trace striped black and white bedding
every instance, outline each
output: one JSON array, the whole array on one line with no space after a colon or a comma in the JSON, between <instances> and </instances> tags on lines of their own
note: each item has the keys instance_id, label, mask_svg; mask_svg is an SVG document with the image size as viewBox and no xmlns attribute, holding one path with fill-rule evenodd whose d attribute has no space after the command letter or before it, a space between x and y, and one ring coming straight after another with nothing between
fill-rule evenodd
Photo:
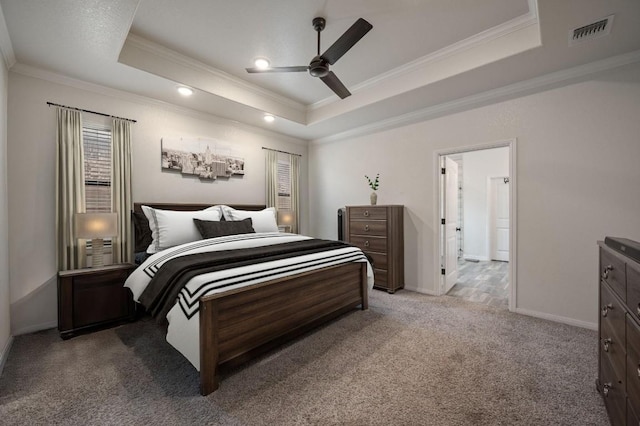
<instances>
[{"instance_id":1,"label":"striped black and white bedding","mask_svg":"<svg viewBox=\"0 0 640 426\"><path fill-rule=\"evenodd\" d=\"M190 279L178 294L177 300L166 316L168 322L167 341L179 351L199 370L199 330L198 299L204 295L218 293L253 284L330 266L351 262L367 262L366 258L359 248L346 245L333 249L232 268L219 270L198 275ZM159 272L164 264L178 258L201 253L261 247L307 240L312 238L295 234L277 233L256 233L235 235L195 241L164 250L151 256L130 275L125 284L132 291L134 299L139 302L144 291L152 280ZM369 289L373 287L373 274L371 266L367 265Z\"/></svg>"}]
</instances>

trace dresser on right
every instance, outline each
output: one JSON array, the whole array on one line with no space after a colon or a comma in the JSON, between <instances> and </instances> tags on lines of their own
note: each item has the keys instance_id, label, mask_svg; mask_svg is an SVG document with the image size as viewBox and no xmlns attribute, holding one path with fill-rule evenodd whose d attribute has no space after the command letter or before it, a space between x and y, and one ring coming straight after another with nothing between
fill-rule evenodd
<instances>
[{"instance_id":1,"label":"dresser on right","mask_svg":"<svg viewBox=\"0 0 640 426\"><path fill-rule=\"evenodd\" d=\"M612 425L639 425L640 417L640 263L628 255L635 242L623 239L623 244L615 241L599 242L599 324L598 377L596 385L603 398ZM626 247L627 241L631 246Z\"/></svg>"},{"instance_id":2,"label":"dresser on right","mask_svg":"<svg viewBox=\"0 0 640 426\"><path fill-rule=\"evenodd\" d=\"M362 249L372 260L374 271L374 287L385 290L389 293L393 293L398 289L404 288L404 250L403 221L404 207L400 205L373 205L371 206L347 206L345 232L346 241Z\"/></svg>"}]
</instances>

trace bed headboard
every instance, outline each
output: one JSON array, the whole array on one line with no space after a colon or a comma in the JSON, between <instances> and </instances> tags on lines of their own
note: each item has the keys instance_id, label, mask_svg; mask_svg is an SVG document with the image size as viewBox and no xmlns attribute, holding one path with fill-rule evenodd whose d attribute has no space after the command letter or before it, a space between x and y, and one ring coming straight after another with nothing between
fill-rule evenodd
<instances>
[{"instance_id":1,"label":"bed headboard","mask_svg":"<svg viewBox=\"0 0 640 426\"><path fill-rule=\"evenodd\" d=\"M145 251L151 242L151 232L146 217L143 212L141 206L145 205L153 208L165 210L190 211L202 210L213 205L226 205L232 208L239 210L259 211L265 209L267 205L261 204L226 204L220 203L204 204L182 203L152 203L134 202L134 208L132 213L132 217L134 233L134 244L135 252Z\"/></svg>"}]
</instances>

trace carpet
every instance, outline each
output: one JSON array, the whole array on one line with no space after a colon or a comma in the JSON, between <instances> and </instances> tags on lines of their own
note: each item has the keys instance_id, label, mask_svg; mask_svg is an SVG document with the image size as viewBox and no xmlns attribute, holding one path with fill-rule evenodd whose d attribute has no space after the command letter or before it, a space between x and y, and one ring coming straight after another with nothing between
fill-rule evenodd
<instances>
[{"instance_id":1,"label":"carpet","mask_svg":"<svg viewBox=\"0 0 640 426\"><path fill-rule=\"evenodd\" d=\"M368 311L354 311L246 365L223 374L219 390L205 398L198 394L199 375L189 363L165 341L163 332L153 320L147 319L63 341L55 329L16 337L0 380L0 425L339 425L609 425L603 402L594 385L597 374L597 332L516 314L500 309L447 296L433 297L402 290L393 295L373 290Z\"/></svg>"}]
</instances>

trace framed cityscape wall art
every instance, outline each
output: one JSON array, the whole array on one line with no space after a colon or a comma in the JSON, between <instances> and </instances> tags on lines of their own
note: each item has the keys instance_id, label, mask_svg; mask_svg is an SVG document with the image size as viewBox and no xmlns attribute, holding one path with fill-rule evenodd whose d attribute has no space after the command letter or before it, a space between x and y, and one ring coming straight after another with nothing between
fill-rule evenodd
<instances>
[{"instance_id":1,"label":"framed cityscape wall art","mask_svg":"<svg viewBox=\"0 0 640 426\"><path fill-rule=\"evenodd\" d=\"M245 172L245 160L237 154L230 143L225 142L214 139L194 138L161 138L161 162L163 170L179 171L182 175L196 176L201 179L212 180L234 176L243 176Z\"/></svg>"}]
</instances>

